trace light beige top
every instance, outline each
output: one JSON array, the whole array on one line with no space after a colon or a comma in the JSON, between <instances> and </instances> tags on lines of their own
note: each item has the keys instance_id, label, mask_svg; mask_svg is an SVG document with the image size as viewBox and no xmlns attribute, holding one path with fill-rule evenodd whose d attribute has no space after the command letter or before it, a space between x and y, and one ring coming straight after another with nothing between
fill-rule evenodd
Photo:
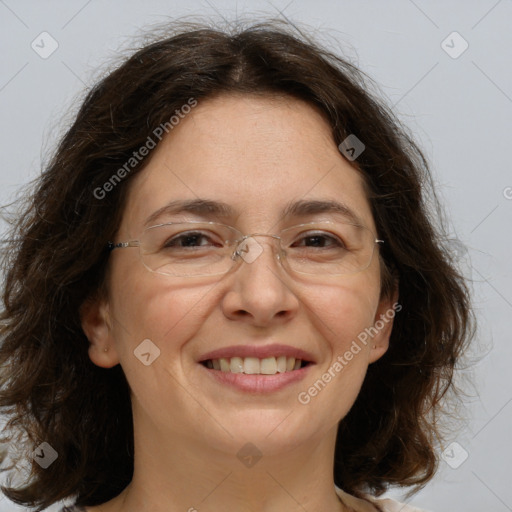
<instances>
[{"instance_id":1,"label":"light beige top","mask_svg":"<svg viewBox=\"0 0 512 512\"><path fill-rule=\"evenodd\" d=\"M343 504L357 512L427 512L416 507L405 505L389 498L385 499L379 499L368 496L364 499L360 499L346 493L342 490L336 487L335 488L336 492Z\"/></svg>"}]
</instances>

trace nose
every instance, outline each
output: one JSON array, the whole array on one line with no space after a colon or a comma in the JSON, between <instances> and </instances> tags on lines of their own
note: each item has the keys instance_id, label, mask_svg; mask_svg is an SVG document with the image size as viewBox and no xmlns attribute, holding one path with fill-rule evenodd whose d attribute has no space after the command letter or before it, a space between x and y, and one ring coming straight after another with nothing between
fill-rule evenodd
<instances>
[{"instance_id":1,"label":"nose","mask_svg":"<svg viewBox=\"0 0 512 512\"><path fill-rule=\"evenodd\" d=\"M238 245L236 258L242 259L229 276L229 288L222 301L222 308L225 316L233 320L240 320L260 327L287 322L295 316L299 307L299 301L292 289L292 284L279 261L278 241L276 236L255 234L247 237Z\"/></svg>"}]
</instances>

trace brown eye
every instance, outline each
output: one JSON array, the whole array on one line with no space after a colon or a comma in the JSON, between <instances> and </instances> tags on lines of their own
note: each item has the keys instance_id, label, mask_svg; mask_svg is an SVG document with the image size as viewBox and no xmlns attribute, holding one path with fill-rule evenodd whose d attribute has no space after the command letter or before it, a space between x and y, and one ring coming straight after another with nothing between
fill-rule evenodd
<instances>
[{"instance_id":1,"label":"brown eye","mask_svg":"<svg viewBox=\"0 0 512 512\"><path fill-rule=\"evenodd\" d=\"M299 240L292 245L292 247L302 247L325 248L335 248L344 247L343 242L338 238L334 236L323 233L313 233L311 234L303 235Z\"/></svg>"},{"instance_id":2,"label":"brown eye","mask_svg":"<svg viewBox=\"0 0 512 512\"><path fill-rule=\"evenodd\" d=\"M214 245L208 243L212 240L208 236L203 233L199 232L190 232L178 235L168 240L164 245L165 248L176 247L180 248L185 247L195 247L209 245Z\"/></svg>"}]
</instances>

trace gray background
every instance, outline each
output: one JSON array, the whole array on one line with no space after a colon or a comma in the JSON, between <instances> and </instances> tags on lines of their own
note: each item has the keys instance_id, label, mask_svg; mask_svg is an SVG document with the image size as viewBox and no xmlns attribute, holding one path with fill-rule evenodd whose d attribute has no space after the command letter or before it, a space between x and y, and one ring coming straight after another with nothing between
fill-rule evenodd
<instances>
[{"instance_id":1,"label":"gray background","mask_svg":"<svg viewBox=\"0 0 512 512\"><path fill-rule=\"evenodd\" d=\"M381 92L420 143L431 162L440 195L446 206L453 236L468 247L455 249L472 283L475 305L480 325L477 342L471 355L478 359L466 381L469 396L463 404L469 422L451 441L458 443L447 450L437 478L409 502L434 512L512 511L510 424L512 420L510 317L512 313L510 258L512 214L512 177L510 159L512 108L511 33L512 0L450 1L393 0L389 1L275 0L271 2L212 0L188 0L185 7L176 1L107 1L103 0L33 1L0 0L0 83L1 135L0 204L12 200L17 189L40 172L42 158L66 128L84 91L99 75L98 69L118 56L118 49L129 47L134 34L172 17L194 14L218 19L270 15L314 26L318 38L337 51L341 50L380 84ZM45 60L31 48L32 40L41 47L41 32L46 31L59 43L56 51ZM4 500L0 502L0 512L18 509ZM442 43L454 30L460 34L448 38L442 47ZM44 47L48 51L51 42L45 38ZM470 46L459 56L466 43Z\"/></svg>"}]
</instances>

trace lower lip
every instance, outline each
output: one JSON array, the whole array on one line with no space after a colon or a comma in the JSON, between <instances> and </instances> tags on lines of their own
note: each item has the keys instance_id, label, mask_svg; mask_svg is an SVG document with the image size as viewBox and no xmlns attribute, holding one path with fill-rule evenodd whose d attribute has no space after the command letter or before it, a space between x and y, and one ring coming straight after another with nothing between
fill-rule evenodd
<instances>
[{"instance_id":1,"label":"lower lip","mask_svg":"<svg viewBox=\"0 0 512 512\"><path fill-rule=\"evenodd\" d=\"M240 391L259 394L269 393L278 391L305 378L313 364L310 364L302 368L288 372L280 373L273 375L249 374L225 372L218 370L209 369L202 365L199 365L213 377L219 383L230 386Z\"/></svg>"}]
</instances>

